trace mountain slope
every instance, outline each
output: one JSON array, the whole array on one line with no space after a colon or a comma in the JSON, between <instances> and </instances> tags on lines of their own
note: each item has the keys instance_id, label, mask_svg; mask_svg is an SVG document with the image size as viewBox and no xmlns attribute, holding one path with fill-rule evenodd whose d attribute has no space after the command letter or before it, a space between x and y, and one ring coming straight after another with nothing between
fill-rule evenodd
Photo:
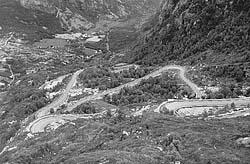
<instances>
[{"instance_id":1,"label":"mountain slope","mask_svg":"<svg viewBox=\"0 0 250 164\"><path fill-rule=\"evenodd\" d=\"M228 62L235 62L250 61L250 36L250 2L246 0L200 0L164 0L161 5L161 8L155 18L145 29L144 39L135 46L132 52L132 62L136 62L140 64L148 64L146 65L158 64L167 61L187 61L191 64L195 64L200 61L218 62L219 63L225 59Z\"/></svg>"},{"instance_id":2,"label":"mountain slope","mask_svg":"<svg viewBox=\"0 0 250 164\"><path fill-rule=\"evenodd\" d=\"M28 9L38 10L47 13L54 14L58 17L60 22L63 27L69 30L87 30L94 27L95 23L100 20L107 19L112 19L127 18L136 16L140 16L147 13L154 11L159 5L159 0L154 1L152 0L92 0L65 0L67 1L59 0L20 0L21 5Z\"/></svg>"},{"instance_id":3,"label":"mountain slope","mask_svg":"<svg viewBox=\"0 0 250 164\"><path fill-rule=\"evenodd\" d=\"M16 35L20 35L18 37L27 39L32 40L50 36L52 32L53 33L61 32L63 30L60 25L59 21L51 14L46 13L39 11L35 11L29 10L21 6L19 2L12 0L11 1L7 0L0 0L0 36L6 35L7 33L12 32L16 33Z\"/></svg>"},{"instance_id":4,"label":"mountain slope","mask_svg":"<svg viewBox=\"0 0 250 164\"><path fill-rule=\"evenodd\" d=\"M5 0L0 0L0 36L4 36L10 32L14 32L18 38L26 39L30 41L39 40L45 37L50 37L56 33L61 33L66 30L69 31L85 31L95 27L95 24L101 20L109 20L116 21L120 19L126 20L131 18L140 17L145 14L153 14L159 6L160 0L131 0L127 1L123 0L11 0L13 1Z\"/></svg>"}]
</instances>

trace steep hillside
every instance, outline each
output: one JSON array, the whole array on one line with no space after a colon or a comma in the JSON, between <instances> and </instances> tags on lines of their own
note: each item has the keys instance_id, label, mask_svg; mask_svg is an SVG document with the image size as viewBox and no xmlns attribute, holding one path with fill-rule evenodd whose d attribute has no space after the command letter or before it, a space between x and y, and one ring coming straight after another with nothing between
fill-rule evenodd
<instances>
[{"instance_id":1,"label":"steep hillside","mask_svg":"<svg viewBox=\"0 0 250 164\"><path fill-rule=\"evenodd\" d=\"M87 30L94 27L95 23L100 20L107 19L130 18L128 17L140 16L146 13L149 13L155 10L159 5L159 0L154 1L152 0L103 0L47 0L20 0L21 5L28 9L37 10L56 15L59 19L63 27L69 30Z\"/></svg>"},{"instance_id":2,"label":"steep hillside","mask_svg":"<svg viewBox=\"0 0 250 164\"><path fill-rule=\"evenodd\" d=\"M0 36L8 34L9 32L13 32L21 38L30 39L28 40L38 39L42 37L46 37L51 36L52 33L60 32L63 30L60 25L59 21L51 14L46 13L39 11L35 11L29 10L21 6L19 2L12 0L0 0Z\"/></svg>"},{"instance_id":3,"label":"steep hillside","mask_svg":"<svg viewBox=\"0 0 250 164\"><path fill-rule=\"evenodd\" d=\"M112 164L173 164L179 163L186 164L248 164L250 159L249 152L249 148L237 144L235 141L249 135L249 117L232 120L226 120L222 121L218 120L209 121L199 120L192 120L177 118L165 115L161 115L150 113L141 117L127 117L124 113L120 113L117 117L109 117L98 119L94 121L81 119L64 125L56 130L49 133L23 135L18 138L21 142L15 147L9 147L9 151L1 154L0 162L4 164L58 164L99 164L103 163Z\"/></svg>"},{"instance_id":4,"label":"steep hillside","mask_svg":"<svg viewBox=\"0 0 250 164\"><path fill-rule=\"evenodd\" d=\"M144 28L145 35L134 48L131 55L133 59L132 62L149 65L157 64L168 61L185 61L191 64L196 64L202 61L213 63L224 63L243 62L250 61L250 25L250 2L246 0L164 0L161 5L161 9L152 21L148 23L148 26Z\"/></svg>"},{"instance_id":5,"label":"steep hillside","mask_svg":"<svg viewBox=\"0 0 250 164\"><path fill-rule=\"evenodd\" d=\"M150 15L154 13L159 6L161 0L131 0L127 1L123 0L10 0L0 0L0 36L4 36L13 31L18 38L27 39L30 41L39 40L45 37L50 37L56 33L61 33L64 31L85 31L95 27L97 22L107 20L107 21L128 20L131 18L140 17L144 15Z\"/></svg>"},{"instance_id":6,"label":"steep hillside","mask_svg":"<svg viewBox=\"0 0 250 164\"><path fill-rule=\"evenodd\" d=\"M0 0L0 75L8 72L8 81L3 94L0 93L0 164L249 164L250 158L250 40L250 0ZM23 39L34 41L43 40L34 44L22 44ZM57 32L66 38L42 39L52 37ZM244 67L248 63L249 75ZM228 63L234 64L228 68Z\"/></svg>"}]
</instances>

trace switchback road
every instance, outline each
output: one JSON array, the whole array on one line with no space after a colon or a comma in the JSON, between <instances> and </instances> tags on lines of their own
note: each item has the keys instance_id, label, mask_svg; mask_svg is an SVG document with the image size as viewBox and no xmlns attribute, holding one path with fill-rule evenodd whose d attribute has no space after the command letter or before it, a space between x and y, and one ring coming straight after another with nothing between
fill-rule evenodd
<instances>
[{"instance_id":1,"label":"switchback road","mask_svg":"<svg viewBox=\"0 0 250 164\"><path fill-rule=\"evenodd\" d=\"M50 115L50 110L51 108L56 109L61 105L67 102L69 92L75 84L78 76L83 70L78 70L80 71L75 72L62 95L56 100L50 104L45 107L41 108L36 114L36 120L30 123L30 124L26 129L32 133L41 132L45 127L53 122L57 122L61 120L67 120L67 116L55 115ZM169 70L179 70L180 72L180 78L190 86L190 87L195 93L197 97L200 97L201 93L199 91L198 86L197 86L185 77L185 68L180 66L173 65L169 65L161 68L155 71L144 77L140 78L128 83L115 88L104 91L95 95L88 96L83 98L79 100L73 105L68 107L66 111L70 111L72 110L83 103L93 100L102 99L105 95L110 94L118 93L122 88L127 87L132 87L138 84L143 80L148 79L151 77L156 77ZM69 115L69 120L71 120L72 116L73 115Z\"/></svg>"},{"instance_id":2,"label":"switchback road","mask_svg":"<svg viewBox=\"0 0 250 164\"><path fill-rule=\"evenodd\" d=\"M83 71L81 70L74 73L63 94L56 100L52 103L45 107L40 109L37 113L36 116L37 119L30 123L26 128L26 130L32 133L43 132L46 127L51 124L56 122L60 122L74 120L78 118L86 118L93 117L90 115L50 115L50 108L56 108L63 104L67 102L68 95L70 91L75 84L77 80L78 75ZM97 94L88 96L83 98L79 100L74 104L68 107L66 111L70 111L83 103L93 100L102 99L104 95L118 93L122 88L127 87L132 87L138 84L143 80L151 77L155 77L159 76L164 72L170 70L178 70L180 78L191 88L196 95L196 98L201 98L201 93L199 90L198 86L186 78L185 74L186 70L184 67L175 65L168 65L157 70L144 77L135 80L126 84L120 86L116 88L110 89ZM169 110L176 112L180 109L190 107L190 108L195 107L206 107L223 106L234 102L236 106L244 106L250 103L250 98L240 98L236 99L225 99L217 100L219 99L206 100L198 99L188 100L184 100L169 102L167 101L159 105L160 106L153 111L160 112L163 107L165 107Z\"/></svg>"},{"instance_id":3,"label":"switchback road","mask_svg":"<svg viewBox=\"0 0 250 164\"><path fill-rule=\"evenodd\" d=\"M182 80L191 88L196 95L196 98L201 98L201 93L199 90L198 86L190 81L191 80L187 79L185 75L186 69L183 67L175 65L170 65L163 67L143 77L115 88L99 93L98 94L85 97L76 102L76 103L68 108L67 111L71 111L72 110L83 103L88 102L86 101L101 99L106 95L111 94L119 93L120 90L125 87L132 87L137 85L143 80L149 79L151 77L155 77L159 76L164 72L168 71L169 70L177 70L180 72L179 75Z\"/></svg>"}]
</instances>

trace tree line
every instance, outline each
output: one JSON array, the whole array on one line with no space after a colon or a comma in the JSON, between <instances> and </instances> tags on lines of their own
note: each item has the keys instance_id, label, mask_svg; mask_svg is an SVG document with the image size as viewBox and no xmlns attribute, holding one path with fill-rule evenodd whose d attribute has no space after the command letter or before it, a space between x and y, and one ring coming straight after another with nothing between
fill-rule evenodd
<instances>
[{"instance_id":1,"label":"tree line","mask_svg":"<svg viewBox=\"0 0 250 164\"><path fill-rule=\"evenodd\" d=\"M93 89L97 88L101 90L104 90L117 87L120 86L120 85L128 82L132 80L130 79L135 79L140 78L146 75L150 72L150 69L146 68L138 68L132 67L127 70L124 70L120 72L116 72L112 71L109 67L104 67L100 66L96 68L90 68L79 75L80 83L82 83L84 87Z\"/></svg>"},{"instance_id":2,"label":"tree line","mask_svg":"<svg viewBox=\"0 0 250 164\"><path fill-rule=\"evenodd\" d=\"M165 75L159 77L146 79L147 80L142 80L141 83L133 87L126 87L122 89L121 90L118 94L108 95L105 96L104 99L107 102L115 105L122 106L130 104L147 102L152 101L167 100L165 99L181 98L184 96L192 95L191 94L184 86L178 85L178 82L167 74L163 74Z\"/></svg>"}]
</instances>

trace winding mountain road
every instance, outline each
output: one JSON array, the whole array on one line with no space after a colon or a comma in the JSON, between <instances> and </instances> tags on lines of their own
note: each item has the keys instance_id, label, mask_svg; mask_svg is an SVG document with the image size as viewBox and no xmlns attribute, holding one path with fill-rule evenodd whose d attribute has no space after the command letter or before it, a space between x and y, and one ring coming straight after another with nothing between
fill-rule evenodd
<instances>
[{"instance_id":1,"label":"winding mountain road","mask_svg":"<svg viewBox=\"0 0 250 164\"><path fill-rule=\"evenodd\" d=\"M68 96L70 91L75 84L78 76L83 70L78 70L80 71L75 72L62 95L56 100L47 106L39 110L36 114L37 119L32 122L26 127L26 131L33 133L44 132L45 128L53 123L61 123L66 122L80 118L88 118L94 116L92 115L50 115L50 108L57 108L61 105L67 102ZM178 70L180 78L191 88L196 95L196 98L201 98L202 94L199 90L198 86L186 78L185 74L186 70L185 67L174 65L168 65L157 70L143 77L115 88L107 90L97 94L88 96L83 98L79 100L74 104L69 106L65 111L70 111L83 103L93 100L102 99L105 95L110 94L118 93L122 88L127 87L132 87L138 84L143 80L147 79L151 77L155 77L159 76L164 72L170 70ZM156 112L160 112L164 106L168 109L175 112L183 108L192 107L204 107L223 106L234 102L236 106L244 106L250 104L250 98L239 98L237 99L223 99L219 100L217 99L209 100L205 100L199 99L174 101L170 102L168 101L164 102L157 107L154 111Z\"/></svg>"},{"instance_id":2,"label":"winding mountain road","mask_svg":"<svg viewBox=\"0 0 250 164\"><path fill-rule=\"evenodd\" d=\"M168 71L169 70L176 70L180 71L180 77L193 91L196 95L196 98L201 98L201 93L199 90L198 86L193 83L188 79L185 76L186 69L184 67L175 65L169 65L164 67L163 67L141 78L139 78L131 82L127 83L115 88L104 91L95 95L88 96L83 98L79 100L73 105L68 107L67 111L71 111L72 110L78 106L88 101L93 100L102 99L105 95L119 93L122 88L127 87L132 87L137 85L143 80L149 79L151 77L155 77L159 76L164 72Z\"/></svg>"},{"instance_id":3,"label":"winding mountain road","mask_svg":"<svg viewBox=\"0 0 250 164\"><path fill-rule=\"evenodd\" d=\"M65 90L61 96L53 102L45 107L41 108L35 115L37 119L30 123L26 130L29 131L33 133L42 132L45 127L53 122L60 122L63 120L68 120L66 116L62 117L61 115L50 115L50 110L51 108L56 109L61 105L67 102L68 96L70 91L75 84L78 76L83 70L78 70L80 71L75 72L72 77ZM138 84L143 80L147 79L151 77L155 77L159 76L164 72L168 70L174 70L176 69L180 71L180 78L184 80L196 94L199 98L200 93L198 87L185 77L185 68L180 66L174 65L170 65L161 68L143 77L115 88L107 90L97 94L88 96L83 98L79 100L74 104L68 107L66 111L70 111L72 110L83 103L93 100L102 99L105 95L110 94L118 93L122 88L127 87L132 87ZM72 116L70 114L69 117L69 121L70 120Z\"/></svg>"}]
</instances>

